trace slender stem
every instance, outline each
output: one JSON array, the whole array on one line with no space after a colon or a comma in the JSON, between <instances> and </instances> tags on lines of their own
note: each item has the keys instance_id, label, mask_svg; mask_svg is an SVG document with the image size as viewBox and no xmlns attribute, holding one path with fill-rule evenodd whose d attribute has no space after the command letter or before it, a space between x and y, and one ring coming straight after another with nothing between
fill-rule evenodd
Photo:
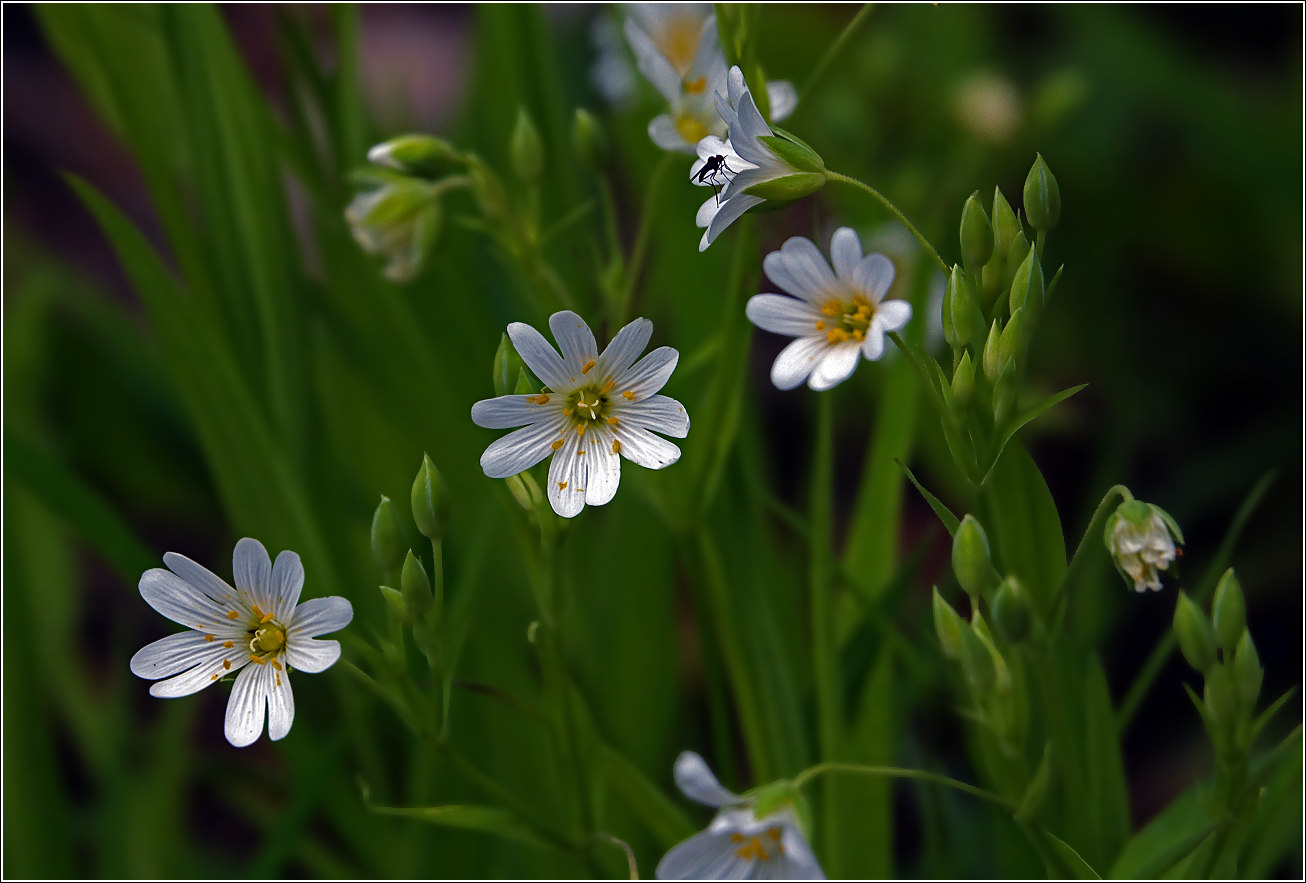
<instances>
[{"instance_id":1,"label":"slender stem","mask_svg":"<svg viewBox=\"0 0 1306 883\"><path fill-rule=\"evenodd\" d=\"M604 217L605 236L610 260L620 261L622 257L621 252L615 200L610 181L607 175L598 175L598 181Z\"/></svg>"},{"instance_id":2,"label":"slender stem","mask_svg":"<svg viewBox=\"0 0 1306 883\"><path fill-rule=\"evenodd\" d=\"M950 269L942 259L934 248L896 206L881 193L863 182L851 177L827 169L825 173L827 179L838 181L860 188L877 200L907 228L932 258L945 277L950 274Z\"/></svg>"},{"instance_id":3,"label":"slender stem","mask_svg":"<svg viewBox=\"0 0 1306 883\"><path fill-rule=\"evenodd\" d=\"M636 238L629 264L625 273L625 285L619 307L619 313L614 324L621 325L626 322L634 305L634 299L648 251L652 230L652 221L664 189L661 185L662 180L673 161L672 153L664 153L649 180Z\"/></svg>"},{"instance_id":4,"label":"slender stem","mask_svg":"<svg viewBox=\"0 0 1306 883\"><path fill-rule=\"evenodd\" d=\"M432 569L430 580L433 594L431 607L426 616L434 645L428 658L428 662L432 669L432 685L434 694L436 733L442 733L446 725L445 714L445 668L444 659L445 647L443 617L444 613L444 580L442 546L441 539L433 538L430 540L432 551Z\"/></svg>"},{"instance_id":5,"label":"slender stem","mask_svg":"<svg viewBox=\"0 0 1306 883\"><path fill-rule=\"evenodd\" d=\"M1067 600L1069 591L1081 572L1093 539L1101 536L1105 520L1117 495L1125 501L1133 500L1132 494L1125 486L1117 484L1110 488L1100 502L1091 519L1054 596L1048 615L1048 622L1056 622L1060 607Z\"/></svg>"},{"instance_id":6,"label":"slender stem","mask_svg":"<svg viewBox=\"0 0 1306 883\"><path fill-rule=\"evenodd\" d=\"M811 479L809 547L809 596L812 636L813 670L816 683L820 756L824 761L833 761L837 756L840 740L840 719L838 674L835 641L833 633L830 567L833 556L831 540L832 529L833 433L833 392L825 392L817 396L818 411L814 459ZM836 855L835 840L838 826L832 823L836 815L836 796L834 788L823 789L826 822L825 829L828 854Z\"/></svg>"},{"instance_id":7,"label":"slender stem","mask_svg":"<svg viewBox=\"0 0 1306 883\"><path fill-rule=\"evenodd\" d=\"M622 850L626 858L630 880L640 880L637 861L632 849L627 842L608 833L598 833L593 836L596 840L608 843Z\"/></svg>"},{"instance_id":8,"label":"slender stem","mask_svg":"<svg viewBox=\"0 0 1306 883\"><path fill-rule=\"evenodd\" d=\"M876 4L866 2L845 27L837 39L832 43L818 62L799 95L799 103L809 96L833 62L843 51L860 29Z\"/></svg>"},{"instance_id":9,"label":"slender stem","mask_svg":"<svg viewBox=\"0 0 1306 883\"><path fill-rule=\"evenodd\" d=\"M881 766L825 762L809 768L793 779L794 788L800 788L815 776L827 773L844 773L899 778L914 779L954 789L963 792L1001 808L1010 813L1015 813L1017 806L1002 796L946 776L920 770Z\"/></svg>"}]
</instances>

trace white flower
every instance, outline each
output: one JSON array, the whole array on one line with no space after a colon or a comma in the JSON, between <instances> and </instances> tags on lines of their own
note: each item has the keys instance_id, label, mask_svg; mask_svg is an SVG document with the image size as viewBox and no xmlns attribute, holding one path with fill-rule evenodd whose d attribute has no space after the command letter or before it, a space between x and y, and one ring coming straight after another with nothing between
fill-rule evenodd
<instances>
[{"instance_id":1,"label":"white flower","mask_svg":"<svg viewBox=\"0 0 1306 883\"><path fill-rule=\"evenodd\" d=\"M288 735L294 716L294 702L289 680L289 668L316 674L330 667L342 653L338 641L313 639L348 626L353 616L351 603L343 597L316 598L297 605L305 577L300 557L290 550L279 553L274 567L262 543L247 537L237 543L233 555L234 588L210 571L182 555L169 552L163 558L169 569L150 569L139 582L140 594L157 612L193 630L172 635L147 645L132 657L129 668L139 677L159 681L150 687L151 696L171 698L189 695L238 670L226 711L225 736L232 745L242 747L254 743L262 732L266 705L269 738L276 741Z\"/></svg>"},{"instance_id":2,"label":"white flower","mask_svg":"<svg viewBox=\"0 0 1306 883\"><path fill-rule=\"evenodd\" d=\"M421 268L435 241L440 224L440 205L430 185L415 179L395 179L354 197L345 210L345 217L355 240L367 253L388 258L383 274L393 282L402 283L411 280Z\"/></svg>"},{"instance_id":3,"label":"white flower","mask_svg":"<svg viewBox=\"0 0 1306 883\"><path fill-rule=\"evenodd\" d=\"M470 414L477 425L494 429L522 427L491 444L479 461L487 477L503 479L523 472L554 453L548 476L548 497L555 512L564 517L574 517L587 505L603 505L611 500L619 485L621 456L650 469L661 469L679 460L680 448L649 431L684 439L691 425L685 408L676 400L656 394L666 383L679 360L676 349L661 346L636 362L652 336L653 324L640 318L620 330L600 356L591 329L575 312L561 311L550 317L550 327L562 352L561 359L540 332L523 323L511 323L506 330L521 359L547 388L539 395L507 395L475 403Z\"/></svg>"},{"instance_id":4,"label":"white flower","mask_svg":"<svg viewBox=\"0 0 1306 883\"><path fill-rule=\"evenodd\" d=\"M1119 570L1133 582L1135 591L1143 592L1148 588L1158 591L1162 589L1158 571L1167 569L1177 556L1175 541L1183 542L1182 535L1173 519L1157 506L1136 500L1131 500L1120 504L1105 525L1104 540Z\"/></svg>"},{"instance_id":5,"label":"white flower","mask_svg":"<svg viewBox=\"0 0 1306 883\"><path fill-rule=\"evenodd\" d=\"M729 181L717 195L703 203L695 218L697 226L706 228L698 249L703 252L724 229L746 211L768 199L795 199L814 191L824 183L823 162L808 146L781 138L788 147L788 158L780 156L763 138L776 139L776 135L758 110L739 66L731 67L726 80L727 93L715 92L715 106L729 133L729 141L722 145L719 138L700 143L697 149L699 159L691 169L691 182L699 184L719 185L724 178L714 177L706 182L695 179L709 157L724 153L722 147L728 148ZM770 182L780 182L773 193L757 191ZM794 165L795 156L803 156L801 165ZM796 92L792 102L796 106Z\"/></svg>"},{"instance_id":6,"label":"white flower","mask_svg":"<svg viewBox=\"0 0 1306 883\"><path fill-rule=\"evenodd\" d=\"M813 853L791 804L786 804L780 809L760 819L756 817L751 799L733 793L721 786L700 756L693 752L683 752L675 762L674 773L677 786L692 800L720 809L708 828L673 847L658 864L655 875L661 879L827 879Z\"/></svg>"},{"instance_id":7,"label":"white flower","mask_svg":"<svg viewBox=\"0 0 1306 883\"><path fill-rule=\"evenodd\" d=\"M771 370L771 380L778 389L789 390L806 381L814 391L828 390L853 374L860 356L872 361L880 359L885 347L885 334L903 328L913 315L910 304L902 300L882 300L894 282L894 264L882 254L863 255L858 235L846 226L835 231L831 244L834 272L812 241L802 237L789 238L780 250L766 255L763 269L772 281L795 297L772 294L755 294L745 307L748 320L764 330L797 338L779 354Z\"/></svg>"},{"instance_id":8,"label":"white flower","mask_svg":"<svg viewBox=\"0 0 1306 883\"><path fill-rule=\"evenodd\" d=\"M727 87L727 69L725 56L719 41L716 23L709 4L630 4L631 14L625 21L625 31L640 70L668 103L669 111L656 117L649 125L650 138L662 149L691 154L700 140L708 135L725 136L728 125L716 108L715 95ZM767 92L773 119L782 121L797 105L797 91L786 80L767 83Z\"/></svg>"},{"instance_id":9,"label":"white flower","mask_svg":"<svg viewBox=\"0 0 1306 883\"><path fill-rule=\"evenodd\" d=\"M624 106L635 93L635 75L629 59L629 55L618 27L611 17L605 14L601 14L594 19L591 29L591 41L598 56L591 70L591 82L608 103L617 106Z\"/></svg>"}]
</instances>

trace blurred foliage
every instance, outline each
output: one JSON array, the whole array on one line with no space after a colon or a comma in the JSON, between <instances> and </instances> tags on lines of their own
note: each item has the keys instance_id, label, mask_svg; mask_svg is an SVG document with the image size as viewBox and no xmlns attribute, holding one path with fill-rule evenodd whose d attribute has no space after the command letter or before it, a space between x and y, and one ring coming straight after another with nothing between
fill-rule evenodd
<instances>
[{"instance_id":1,"label":"blurred foliage","mask_svg":"<svg viewBox=\"0 0 1306 883\"><path fill-rule=\"evenodd\" d=\"M369 813L359 783L377 805L489 804L485 784L414 735L342 665L296 682L298 718L287 740L236 751L220 739L222 688L163 703L127 672L130 653L170 630L136 595L135 579L172 549L226 574L226 551L243 535L304 556L308 596L342 594L354 602L359 635L384 628L367 534L378 493L402 501L425 451L448 481L456 510L444 547L445 601L469 624L454 674L449 739L465 759L547 819L566 809L544 726L478 685L535 702L542 677L525 635L534 618L510 495L474 465L492 435L470 423L470 404L491 395L490 365L507 321L543 324L549 311L534 282L474 228L471 196L450 193L436 254L412 284L395 286L351 239L342 214L368 146L397 133L374 131L359 80L359 12L349 7L276 12L277 88L261 88L214 7L38 6L42 33L110 134L134 156L155 213L144 233L77 168L59 170L104 231L132 284L128 299L79 273L57 243L34 240L5 206L4 873L10 876L565 876L625 873L620 852L593 849L588 860L493 835ZM1121 8L920 6L877 8L788 124L836 167L889 193L946 256L957 254L955 219L967 194L998 184L1014 204L1036 149L1056 169L1065 208L1050 253L1067 268L1030 359L1036 396L1087 381L1090 388L1025 429L1002 467L1037 485L1043 510L1018 516L1077 541L1103 490L1120 480L1173 513L1188 535L1184 585L1236 563L1272 697L1301 671L1300 512L1301 44L1249 65L1174 34L1174 19ZM707 817L673 792L670 762L684 748L701 750L732 789L793 775L817 758L806 618L806 483L813 396L772 390L765 376L777 339L744 335L741 301L761 288L760 257L794 233L827 239L842 224L901 258L900 293L916 303L915 341L928 345L931 279L876 204L832 187L698 253L687 158L664 174L645 128L655 100L645 83L634 110L606 109L589 85L591 11L549 17L536 6L481 6L474 12L472 73L456 126L441 135L505 171L519 107L536 122L545 154L541 225L572 224L545 252L586 315L602 304L599 211L574 212L607 196L570 146L573 108L589 107L612 138L611 188L627 244L650 200L648 258L634 306L682 356L666 392L684 401L695 422L682 462L663 474L627 468L616 500L584 515L567 544L566 665L591 719L604 829L632 844L643 871ZM983 775L985 742L952 714L957 675L935 648L928 585L956 598L943 531L894 459L955 508L963 486L906 359L888 358L835 391L834 532L844 590L833 612L850 760L937 769L972 782ZM1151 647L1167 635L1174 596L1125 593L1104 556L1088 563L1067 617L1069 644L1050 661L1076 690L1048 701L1063 713L1045 724L1084 751L1080 802L1057 803L1048 822L1099 873L1153 875L1205 825L1195 789L1211 768L1172 653L1116 752L1115 712ZM1029 876L1045 871L1032 841L1003 812L924 785L841 780L824 794L857 841L822 843L827 871L864 876ZM1241 876L1300 875L1301 758L1275 767L1245 842ZM769 75L804 83L853 10L769 5L758 10L758 55ZM1217 549L1241 501L1270 467L1283 470L1230 548ZM1059 574L1066 556L1046 550L1029 568ZM1160 781L1149 766L1183 763Z\"/></svg>"}]
</instances>

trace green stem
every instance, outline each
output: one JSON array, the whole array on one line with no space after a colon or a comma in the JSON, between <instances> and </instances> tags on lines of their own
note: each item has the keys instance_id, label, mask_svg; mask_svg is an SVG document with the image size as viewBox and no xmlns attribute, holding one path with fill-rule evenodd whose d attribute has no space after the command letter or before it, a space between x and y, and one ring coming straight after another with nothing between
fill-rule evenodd
<instances>
[{"instance_id":1,"label":"green stem","mask_svg":"<svg viewBox=\"0 0 1306 883\"><path fill-rule=\"evenodd\" d=\"M839 56L858 31L869 16L874 7L875 3L866 3L862 7L845 27L837 39L832 43L818 62L799 95L799 105L809 95L827 71L832 62Z\"/></svg>"},{"instance_id":2,"label":"green stem","mask_svg":"<svg viewBox=\"0 0 1306 883\"><path fill-rule=\"evenodd\" d=\"M825 762L836 759L840 741L839 691L835 639L833 632L830 564L833 558L832 542L833 420L833 392L817 395L817 423L814 459L811 479L809 547L809 596L812 636L813 670L816 683L820 756ZM823 793L827 854L834 856L838 852L835 841L839 827L833 823L837 810L835 789L826 787Z\"/></svg>"},{"instance_id":3,"label":"green stem","mask_svg":"<svg viewBox=\"0 0 1306 883\"><path fill-rule=\"evenodd\" d=\"M444 661L445 645L443 620L444 606L444 582L442 544L440 539L434 538L430 540L432 551L432 570L430 576L432 591L432 604L426 615L427 622L434 645L427 659L432 669L433 695L436 731L442 734L446 725L445 712L445 666Z\"/></svg>"},{"instance_id":4,"label":"green stem","mask_svg":"<svg viewBox=\"0 0 1306 883\"><path fill-rule=\"evenodd\" d=\"M824 762L811 767L800 774L793 781L794 788L800 788L815 776L832 772L919 780L963 792L996 806L1010 813L1014 813L1017 808L1015 804L999 795L949 777L926 771L893 767Z\"/></svg>"},{"instance_id":5,"label":"green stem","mask_svg":"<svg viewBox=\"0 0 1306 883\"><path fill-rule=\"evenodd\" d=\"M610 260L620 261L622 258L617 220L617 214L615 200L610 181L607 175L598 175L598 181L604 217L605 236Z\"/></svg>"},{"instance_id":6,"label":"green stem","mask_svg":"<svg viewBox=\"0 0 1306 883\"><path fill-rule=\"evenodd\" d=\"M824 175L830 180L839 181L860 188L879 202L905 226L932 258L936 265L945 276L950 275L950 269L942 259L934 248L905 216L888 198L872 187L856 179L827 169Z\"/></svg>"},{"instance_id":7,"label":"green stem","mask_svg":"<svg viewBox=\"0 0 1306 883\"><path fill-rule=\"evenodd\" d=\"M652 233L652 221L664 189L661 185L662 180L673 161L672 153L664 153L649 180L635 243L632 252L629 265L625 273L625 285L614 325L619 327L627 321L634 304L636 291L647 255Z\"/></svg>"},{"instance_id":8,"label":"green stem","mask_svg":"<svg viewBox=\"0 0 1306 883\"><path fill-rule=\"evenodd\" d=\"M1132 494L1125 486L1117 484L1110 488L1100 502L1091 519L1054 596L1048 615L1048 622L1056 623L1060 607L1067 599L1069 591L1081 572L1087 559L1087 550L1092 544L1093 539L1101 536L1105 522L1117 494L1125 501L1133 500ZM1055 633L1059 623L1052 628Z\"/></svg>"}]
</instances>

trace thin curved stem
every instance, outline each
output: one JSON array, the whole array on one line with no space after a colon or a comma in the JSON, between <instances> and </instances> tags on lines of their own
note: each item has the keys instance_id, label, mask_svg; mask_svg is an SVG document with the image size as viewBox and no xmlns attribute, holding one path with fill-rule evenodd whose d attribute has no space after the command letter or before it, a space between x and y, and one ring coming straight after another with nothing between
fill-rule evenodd
<instances>
[{"instance_id":1,"label":"thin curved stem","mask_svg":"<svg viewBox=\"0 0 1306 883\"><path fill-rule=\"evenodd\" d=\"M826 169L825 174L827 179L841 182L852 185L861 189L873 197L901 222L932 258L945 277L949 275L951 271L935 249L897 207L886 197L878 191L857 179Z\"/></svg>"},{"instance_id":2,"label":"thin curved stem","mask_svg":"<svg viewBox=\"0 0 1306 883\"><path fill-rule=\"evenodd\" d=\"M799 788L816 776L832 772L919 780L960 791L996 806L1010 813L1014 813L1017 808L1015 804L999 795L949 777L921 770L882 766L875 766L834 762L817 764L800 773L793 781L794 788Z\"/></svg>"},{"instance_id":3,"label":"thin curved stem","mask_svg":"<svg viewBox=\"0 0 1306 883\"><path fill-rule=\"evenodd\" d=\"M1101 534L1103 525L1114 499L1118 495L1125 501L1132 500L1133 496L1127 487L1118 484L1111 487L1104 496L1095 511L1085 532L1059 585L1048 613L1050 623L1056 621L1061 606L1067 599L1069 590L1083 568L1087 550L1090 545L1090 539Z\"/></svg>"},{"instance_id":4,"label":"thin curved stem","mask_svg":"<svg viewBox=\"0 0 1306 883\"><path fill-rule=\"evenodd\" d=\"M840 55L868 17L876 4L866 2L826 51L812 72L799 95L799 106L819 82L835 59Z\"/></svg>"}]
</instances>

